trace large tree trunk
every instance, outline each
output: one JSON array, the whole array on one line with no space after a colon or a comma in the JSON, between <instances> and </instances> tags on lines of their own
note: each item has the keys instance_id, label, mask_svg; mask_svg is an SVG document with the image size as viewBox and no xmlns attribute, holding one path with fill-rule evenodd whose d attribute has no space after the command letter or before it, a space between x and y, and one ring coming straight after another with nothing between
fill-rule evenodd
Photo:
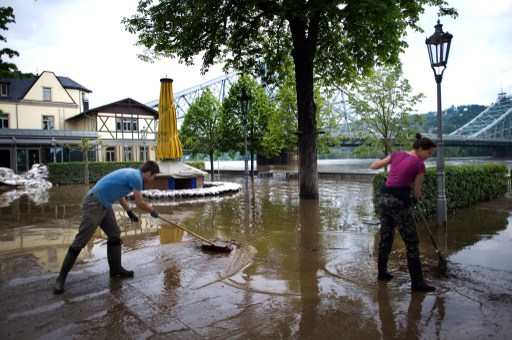
<instances>
[{"instance_id":1,"label":"large tree trunk","mask_svg":"<svg viewBox=\"0 0 512 340\"><path fill-rule=\"evenodd\" d=\"M312 28L315 20L310 20L309 30L306 29L305 25L301 20L290 20L292 35L294 42L294 48L292 54L294 61L295 69L298 115L298 128L299 170L299 182L300 198L313 199L318 198L317 144L316 143L317 134L316 127L316 107L314 103L314 92L313 90L314 76L313 64L316 47L316 29ZM306 31L309 33L306 38Z\"/></svg>"}]
</instances>

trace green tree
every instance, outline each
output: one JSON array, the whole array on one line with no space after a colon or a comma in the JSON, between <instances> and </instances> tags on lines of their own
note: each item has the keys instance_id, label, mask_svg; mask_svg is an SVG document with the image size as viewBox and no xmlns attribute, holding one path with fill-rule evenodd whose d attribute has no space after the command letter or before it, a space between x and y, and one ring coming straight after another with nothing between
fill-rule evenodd
<instances>
[{"instance_id":1,"label":"green tree","mask_svg":"<svg viewBox=\"0 0 512 340\"><path fill-rule=\"evenodd\" d=\"M209 88L206 88L202 93L191 105L184 120L180 130L180 138L186 151L192 155L203 154L207 154L210 158L211 180L214 180L213 164L214 160L214 154L218 149L219 144L218 142L220 137L219 132L219 124L221 105L219 101L214 97Z\"/></svg>"},{"instance_id":2,"label":"green tree","mask_svg":"<svg viewBox=\"0 0 512 340\"><path fill-rule=\"evenodd\" d=\"M263 87L257 83L255 79L246 75L242 75L236 83L231 86L228 96L223 100L220 126L221 144L221 151L228 152L238 151L244 154L244 123L246 124L248 151L250 156L251 170L251 175L254 175L254 161L256 153L267 157L271 154L267 148L264 141L268 131L268 126L269 118L274 114L275 110L274 104L270 100ZM239 98L243 88L249 97L249 111L246 117L241 113Z\"/></svg>"},{"instance_id":3,"label":"green tree","mask_svg":"<svg viewBox=\"0 0 512 340\"><path fill-rule=\"evenodd\" d=\"M269 124L268 133L264 141L270 156L279 155L283 149L288 153L296 153L297 147L297 135L301 135L297 129L298 113L296 91L296 83L293 69L290 68L286 70L287 77L282 77L282 80L277 89L274 99L276 104L277 110L269 119ZM330 106L327 105L327 95L320 90L319 86L315 86L314 95L315 104L317 108L316 113L317 128L319 133L317 137L318 149L318 153L329 153L330 148L335 142L336 137L332 134L337 128L337 118Z\"/></svg>"},{"instance_id":4,"label":"green tree","mask_svg":"<svg viewBox=\"0 0 512 340\"><path fill-rule=\"evenodd\" d=\"M0 50L0 78L9 78L30 77L34 75L30 73L24 74L20 72L15 64L11 62L6 61L6 58L11 59L15 57L19 57L19 53L12 49L5 47ZM15 23L15 18L14 13L12 7L0 7L0 30L8 30L7 24ZM5 35L0 34L0 41L7 42Z\"/></svg>"},{"instance_id":5,"label":"green tree","mask_svg":"<svg viewBox=\"0 0 512 340\"><path fill-rule=\"evenodd\" d=\"M105 146L109 146L100 139L98 139L95 143L91 143L89 139L85 138L82 138L80 143L79 141L76 146L72 147L68 145L62 145L71 151L82 151L82 157L84 161L84 176L85 184L89 186L89 151L93 150L97 150L97 148L101 145Z\"/></svg>"},{"instance_id":6,"label":"green tree","mask_svg":"<svg viewBox=\"0 0 512 340\"><path fill-rule=\"evenodd\" d=\"M202 69L204 73L213 64L224 62L226 71L231 68L255 75L264 75L268 84L278 79L279 73L289 61L289 55L293 57L297 96L300 166L300 196L304 198L318 198L317 148L317 124L314 97L314 79L321 79L324 85L346 83L372 69L377 63L399 64L399 54L407 47L404 38L407 27L420 30L416 23L427 5L439 6L441 15L457 15L456 10L444 7L448 4L443 0L356 0L336 1L332 0L312 1L301 0L289 1L262 0L256 1L163 0L156 2L149 0L140 0L136 15L122 20L128 31L138 35L138 44L146 47L146 52L140 57L145 60L161 57L177 58L186 64L192 64L196 55L202 54Z\"/></svg>"},{"instance_id":7,"label":"green tree","mask_svg":"<svg viewBox=\"0 0 512 340\"><path fill-rule=\"evenodd\" d=\"M422 93L413 95L411 87L407 79L403 78L401 68L378 68L369 76L362 79L353 86L349 98L349 104L359 119L354 125L354 130L358 132L356 137L366 138L366 142L354 150L354 154L358 156L374 155L376 151L389 155L396 147L409 147L410 141L415 135L409 116L416 104L425 97Z\"/></svg>"}]
</instances>

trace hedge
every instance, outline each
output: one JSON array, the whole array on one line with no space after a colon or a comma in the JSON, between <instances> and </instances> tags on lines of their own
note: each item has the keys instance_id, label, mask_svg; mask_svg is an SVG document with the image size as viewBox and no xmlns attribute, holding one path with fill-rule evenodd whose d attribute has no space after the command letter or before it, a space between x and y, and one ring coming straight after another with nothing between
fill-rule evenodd
<instances>
[{"instance_id":1,"label":"hedge","mask_svg":"<svg viewBox=\"0 0 512 340\"><path fill-rule=\"evenodd\" d=\"M445 191L447 202L447 212L454 212L473 205L480 202L484 202L504 197L509 189L509 175L507 167L502 164L483 164L479 165L445 166ZM421 196L419 202L427 215L432 216L436 214L436 201L437 193L436 168L427 168L424 179L421 191ZM387 177L387 172L383 172L376 175L373 180L373 195L374 211L377 212L378 204L379 188L385 181Z\"/></svg>"},{"instance_id":2,"label":"hedge","mask_svg":"<svg viewBox=\"0 0 512 340\"><path fill-rule=\"evenodd\" d=\"M84 162L68 162L64 163L47 163L49 175L48 180L55 185L61 185L84 184L85 180L84 170L85 168ZM138 169L144 163L140 162L89 162L89 183L95 183L105 175L115 170L122 168L133 168ZM204 162L187 162L188 165L204 170L205 167Z\"/></svg>"}]
</instances>

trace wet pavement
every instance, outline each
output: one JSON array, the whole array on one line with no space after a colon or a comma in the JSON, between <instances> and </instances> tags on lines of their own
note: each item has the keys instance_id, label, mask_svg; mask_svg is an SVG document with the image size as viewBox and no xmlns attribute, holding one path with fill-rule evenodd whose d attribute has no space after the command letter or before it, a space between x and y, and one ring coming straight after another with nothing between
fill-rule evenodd
<instances>
[{"instance_id":1,"label":"wet pavement","mask_svg":"<svg viewBox=\"0 0 512 340\"><path fill-rule=\"evenodd\" d=\"M116 208L123 239L123 266L135 270L135 277L125 279L109 278L106 257L106 238L99 230L81 254L67 281L65 294L54 295L50 288L56 277L68 246L76 233L80 215L79 205L85 188L79 186L53 187L44 199L21 196L0 210L0 338L5 339L107 338L140 339L230 339L277 338L310 339L340 338L389 339L479 339L483 338L508 339L512 333L512 208L511 199L467 209L448 217L448 230L438 230L430 223L438 246L449 261L447 279L438 275L437 258L425 228L419 222L420 246L426 279L439 289L434 293L411 292L403 242L396 236L389 266L396 278L388 282L377 282L376 253L379 238L371 201L371 185L367 183L328 181L320 181L321 198L317 200L298 200L297 182L264 178L249 184L249 190L232 196L153 203L164 218L177 222L210 239L235 240L235 250L227 255L203 251L195 238L161 221L142 215L140 223L131 223L125 213Z\"/></svg>"}]
</instances>

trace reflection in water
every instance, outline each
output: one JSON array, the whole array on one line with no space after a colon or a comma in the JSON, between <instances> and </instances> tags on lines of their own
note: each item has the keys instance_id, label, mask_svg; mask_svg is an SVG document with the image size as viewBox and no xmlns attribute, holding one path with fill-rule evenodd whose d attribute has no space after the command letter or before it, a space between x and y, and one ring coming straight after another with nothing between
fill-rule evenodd
<instances>
[{"instance_id":1,"label":"reflection in water","mask_svg":"<svg viewBox=\"0 0 512 340\"><path fill-rule=\"evenodd\" d=\"M184 231L181 229L169 226L160 226L162 227L158 228L158 232L160 239L161 244L177 243L182 241L184 235Z\"/></svg>"},{"instance_id":2,"label":"reflection in water","mask_svg":"<svg viewBox=\"0 0 512 340\"><path fill-rule=\"evenodd\" d=\"M438 295L434 296L421 292L415 292L404 294L404 292L397 292L390 289L388 282L378 282L378 292L377 296L381 335L383 339L405 339L440 338L442 327L445 320L445 305L444 298ZM425 328L427 324L429 327L428 337Z\"/></svg>"},{"instance_id":3,"label":"reflection in water","mask_svg":"<svg viewBox=\"0 0 512 340\"><path fill-rule=\"evenodd\" d=\"M300 237L299 264L298 268L299 274L299 282L301 295L302 307L299 325L299 334L301 338L313 338L318 332L317 327L317 312L321 302L320 295L318 277L318 270L324 266L321 262L320 255L322 250L319 241L319 232L321 223L319 211L319 202L316 200L301 200L299 204L299 233Z\"/></svg>"},{"instance_id":4,"label":"reflection in water","mask_svg":"<svg viewBox=\"0 0 512 340\"><path fill-rule=\"evenodd\" d=\"M383 339L397 339L397 333L395 321L395 317L391 305L389 294L389 289L386 281L379 281L378 294L378 304L379 314L381 326L381 332Z\"/></svg>"},{"instance_id":5,"label":"reflection in water","mask_svg":"<svg viewBox=\"0 0 512 340\"><path fill-rule=\"evenodd\" d=\"M141 221L133 224L120 207L114 208L122 233L123 251L150 254L136 259L142 268L144 261L155 261L156 255L150 251L168 246L156 286L144 287L152 297L164 294L161 302L170 308L181 303L180 299L191 290L214 286L213 281L238 292L227 298L234 300L237 308L236 324L241 329L272 324L274 328L266 329L264 333L286 338L312 338L321 333L322 337L401 338L439 338L464 317L487 317L482 313L483 303L468 299L472 292L478 292L477 280L461 279L470 270L479 270L478 282L487 280L488 298L510 295L512 220L508 212L468 209L449 216L447 234L433 234L446 240L435 240L446 249L452 272L449 282L433 276L427 278L440 288L435 294L410 293L407 269L399 264L405 261L405 247L399 236L395 241L389 265L396 275L394 279L384 284L376 280L375 246L378 241L378 226L364 224L363 220L374 219L370 184L320 180L320 200L299 200L296 181L254 178L248 181L245 194L195 202L189 201L170 205L154 203L162 215L210 239L218 238L238 240L248 245L226 256L204 254L191 245L192 237L136 209ZM39 274L34 270L57 272L69 245L76 234L81 212L79 205L83 195L84 186L52 187L47 204L37 205L26 197L18 198L8 207L0 207L0 282L28 270L28 274ZM99 229L80 255L82 262L92 262L106 256L106 238ZM437 259L426 230L418 223L422 258L426 262ZM110 281L110 291L121 293L129 285L135 285L135 280L126 283ZM184 249L186 256L171 253L171 249ZM457 296L447 303L444 295L451 294ZM495 283L498 277L500 290L496 294ZM212 257L219 265L212 269Z\"/></svg>"}]
</instances>

